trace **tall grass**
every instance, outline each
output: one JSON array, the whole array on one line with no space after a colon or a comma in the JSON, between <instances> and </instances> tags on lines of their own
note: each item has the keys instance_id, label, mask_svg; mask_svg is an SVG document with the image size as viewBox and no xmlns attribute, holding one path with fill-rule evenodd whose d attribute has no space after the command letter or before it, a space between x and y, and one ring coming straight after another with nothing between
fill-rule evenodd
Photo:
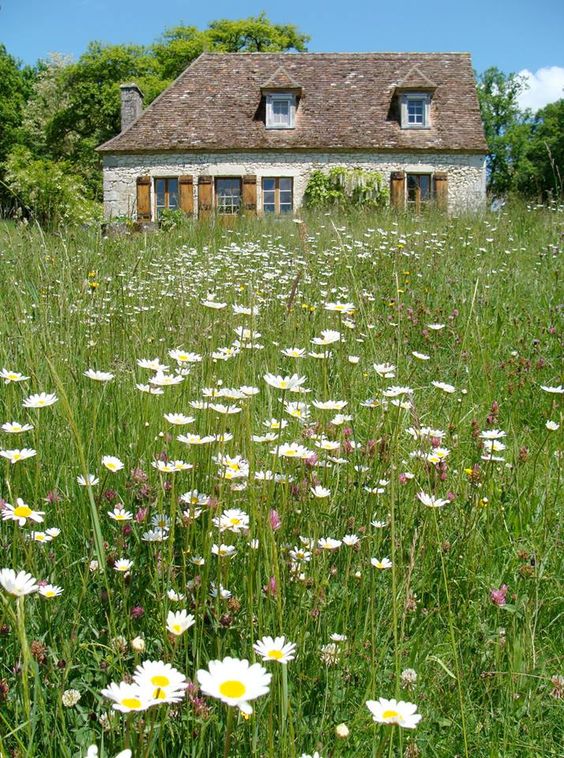
<instances>
[{"instance_id":1,"label":"tall grass","mask_svg":"<svg viewBox=\"0 0 564 758\"><path fill-rule=\"evenodd\" d=\"M320 756L557 756L562 742L558 684L562 605L559 578L560 431L547 428L546 421L561 423L561 395L541 389L561 385L559 301L562 209L514 207L494 216L469 218L320 215L304 222L244 220L234 226L206 225L110 240L91 230L47 236L34 228L0 225L0 367L23 372L30 380L0 385L0 422L30 422L35 429L18 435L0 431L0 449L34 448L37 456L14 464L1 459L0 498L13 505L18 497L46 516L43 524L0 522L1 567L23 569L64 589L62 596L48 600L34 593L19 601L0 589L0 754L23 756L84 756L92 743L110 757L128 745L136 756L299 756L319 751ZM295 661L263 664L273 674L269 694L256 700L250 719L190 687L182 702L128 715L114 712L100 690L129 676L143 659L168 661L195 683L197 669L226 656L259 661L252 644L265 635L283 635L297 646ZM180 347L201 356L181 383L153 396L135 388L153 376L136 361L158 357L174 374L178 367L167 351ZM423 718L414 731L374 723L364 702L381 696L412 701ZM232 416L192 406L205 388L253 386L261 391L247 400L218 399L242 409ZM249 533L219 532L212 520L230 507L249 514ZM274 389L262 379L265 373L305 375L306 395ZM220 477L217 455L242 456L249 464L249 478ZM196 623L178 638L166 632L167 612L183 608L194 615ZM495 429L506 431L499 461L485 461L480 432ZM199 518L183 519L179 495L195 489L207 496ZM281 458L270 452L284 442L299 442L318 455L304 462ZM443 464L423 460L440 442L408 433L424 426L444 433L439 445L449 451ZM171 518L167 541L144 542L153 515ZM315 541L311 559L296 569L289 554L303 536ZM23 409L23 398L40 391L57 393L58 402L44 409ZM346 400L344 423L330 425L336 411L315 409L312 400ZM271 418L289 422L272 442L253 442ZM311 416L303 423L285 413L284 402L300 400L310 405ZM173 474L159 473L151 463L167 459L188 461L193 468ZM227 361L211 354L235 343L237 326L252 332ZM320 550L319 539L358 535L359 545ZM177 435L233 435L210 444L185 446ZM324 348L311 343L325 329L340 331L342 340ZM137 518L121 526L106 515L120 503ZM32 531L53 527L62 533L44 545L28 539ZM411 388L402 407L383 394L391 385ZM449 500L442 508L426 508L416 496L421 491ZM179 428L163 418L172 411L194 416L195 423ZM331 356L290 358L280 351L294 346ZM87 368L113 372L114 380L104 384L83 376ZM287 482L257 481L253 474L267 469L288 476ZM237 546L234 558L219 558L210 552L213 543ZM115 474L102 467L103 455L116 455L126 466ZM314 444L321 435L341 443L338 452L325 453ZM338 301L355 304L354 316L339 314L323 307ZM78 485L77 476L94 473L100 480L93 488ZM62 694L73 688L81 694L75 706L64 706ZM128 576L113 570L120 557L134 561ZM210 583L230 590L230 599L210 596ZM260 308L258 315L236 315L232 305ZM374 569L370 559L391 558L391 569ZM396 367L387 379L373 367L386 362ZM329 498L316 498L310 490L317 484L330 490ZM227 307L215 310L201 303L211 296ZM167 598L170 588L187 596L181 603ZM505 603L490 592L507 584ZM336 725L345 723L350 736L337 737ZM137 636L145 641L144 653L130 645ZM453 385L453 393L432 385L433 380Z\"/></svg>"}]
</instances>

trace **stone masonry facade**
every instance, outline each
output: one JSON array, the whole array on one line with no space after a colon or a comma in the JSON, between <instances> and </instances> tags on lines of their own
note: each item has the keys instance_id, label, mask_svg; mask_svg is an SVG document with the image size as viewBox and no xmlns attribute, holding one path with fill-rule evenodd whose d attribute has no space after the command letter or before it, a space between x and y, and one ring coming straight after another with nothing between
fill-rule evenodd
<instances>
[{"instance_id":1,"label":"stone masonry facade","mask_svg":"<svg viewBox=\"0 0 564 758\"><path fill-rule=\"evenodd\" d=\"M257 178L257 207L259 215L262 207L262 177L291 177L293 181L293 203L295 212L301 206L310 173L317 169L328 169L334 166L359 167L380 172L386 186L390 186L391 172L402 171L421 174L447 173L448 179L448 210L452 215L484 209L486 197L485 155L470 153L451 153L333 152L329 153L288 151L277 153L266 151L251 152L207 153L104 154L104 205L106 218L127 217L134 218L136 214L136 181L139 176L148 176L152 179L193 175L194 212L197 216L198 200L198 177L205 175L215 177L241 177L254 174ZM154 181L151 181L151 217L155 219Z\"/></svg>"}]
</instances>

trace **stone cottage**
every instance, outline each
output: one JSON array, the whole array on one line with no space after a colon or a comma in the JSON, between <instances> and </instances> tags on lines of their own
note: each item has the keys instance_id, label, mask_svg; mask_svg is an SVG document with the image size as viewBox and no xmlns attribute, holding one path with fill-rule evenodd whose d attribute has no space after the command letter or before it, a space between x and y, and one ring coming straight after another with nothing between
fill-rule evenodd
<instances>
[{"instance_id":1,"label":"stone cottage","mask_svg":"<svg viewBox=\"0 0 564 758\"><path fill-rule=\"evenodd\" d=\"M341 165L379 171L390 186L390 203L399 208L414 207L433 202L452 213L480 209L485 203L485 157L487 150L469 53L365 53L353 54L315 53L253 53L233 54L203 53L144 111L143 94L135 84L122 84L122 132L98 148L103 160L105 212L108 218L129 216L145 222L156 221L164 209L178 209L201 218L214 213L282 214L295 212L300 206L311 171Z\"/></svg>"}]
</instances>

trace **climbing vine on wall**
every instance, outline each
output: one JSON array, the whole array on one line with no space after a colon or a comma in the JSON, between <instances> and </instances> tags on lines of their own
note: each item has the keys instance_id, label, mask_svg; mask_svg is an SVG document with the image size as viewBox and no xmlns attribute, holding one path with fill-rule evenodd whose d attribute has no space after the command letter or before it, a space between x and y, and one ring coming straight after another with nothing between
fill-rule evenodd
<instances>
[{"instance_id":1,"label":"climbing vine on wall","mask_svg":"<svg viewBox=\"0 0 564 758\"><path fill-rule=\"evenodd\" d=\"M325 208L333 206L345 207L370 208L380 207L386 204L388 199L388 189L384 184L383 176L378 172L366 170L359 167L348 168L340 166L336 166L327 171L317 170L312 172L305 191L304 201L307 208Z\"/></svg>"}]
</instances>

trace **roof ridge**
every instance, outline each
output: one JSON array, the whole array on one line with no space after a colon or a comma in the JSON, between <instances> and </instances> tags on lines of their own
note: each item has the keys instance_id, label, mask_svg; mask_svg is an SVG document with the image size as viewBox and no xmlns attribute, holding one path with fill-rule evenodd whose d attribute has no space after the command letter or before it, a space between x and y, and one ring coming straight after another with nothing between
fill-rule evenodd
<instances>
[{"instance_id":1,"label":"roof ridge","mask_svg":"<svg viewBox=\"0 0 564 758\"><path fill-rule=\"evenodd\" d=\"M356 51L351 52L339 51L306 51L302 52L298 51L294 52L288 51L269 52L247 51L232 52L212 51L204 51L197 57L210 56L218 57L221 56L229 57L242 56L259 56L263 57L270 56L282 57L315 56L359 56L395 56L399 57L408 56L418 56L441 57L446 55L461 56L471 56L470 51L437 51L433 52L411 51Z\"/></svg>"}]
</instances>

